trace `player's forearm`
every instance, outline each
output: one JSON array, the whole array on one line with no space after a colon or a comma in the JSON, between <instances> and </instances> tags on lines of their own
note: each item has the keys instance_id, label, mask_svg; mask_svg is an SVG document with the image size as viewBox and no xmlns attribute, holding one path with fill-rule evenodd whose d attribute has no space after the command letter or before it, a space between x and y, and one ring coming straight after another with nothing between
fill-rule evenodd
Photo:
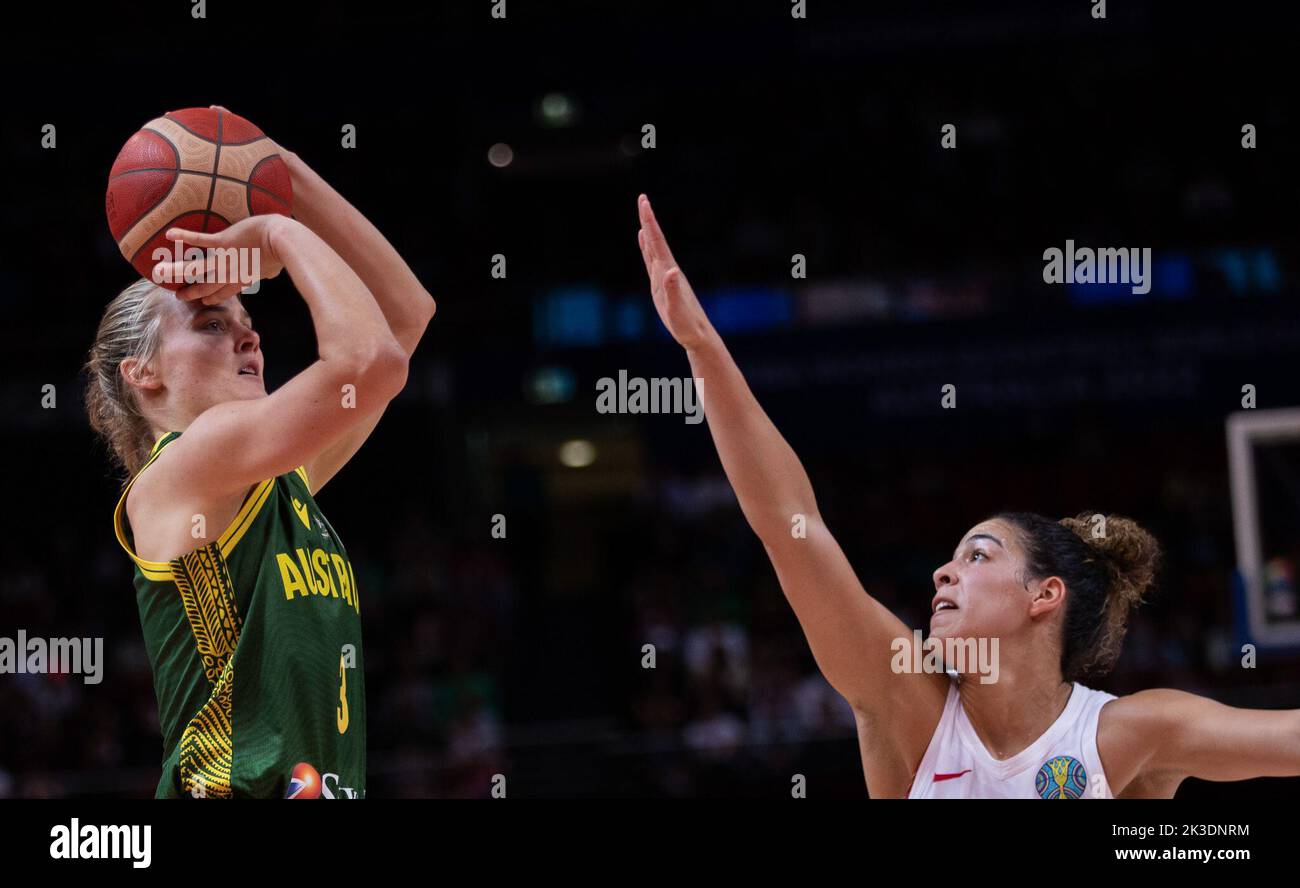
<instances>
[{"instance_id":1,"label":"player's forearm","mask_svg":"<svg viewBox=\"0 0 1300 888\"><path fill-rule=\"evenodd\" d=\"M398 346L386 320L365 284L351 267L322 239L302 224L291 220L285 220L271 232L272 246L309 308L316 334L318 353L321 359L344 368L363 368L378 358L387 360Z\"/></svg>"},{"instance_id":2,"label":"player's forearm","mask_svg":"<svg viewBox=\"0 0 1300 888\"><path fill-rule=\"evenodd\" d=\"M720 337L710 328L700 344L687 350L694 377L701 380L699 396L704 406L709 428L726 474L737 496L743 512L756 534L769 546L791 539L792 522L797 514L810 521L816 514L816 504L810 481L797 456L762 409Z\"/></svg>"},{"instance_id":3,"label":"player's forearm","mask_svg":"<svg viewBox=\"0 0 1300 888\"><path fill-rule=\"evenodd\" d=\"M1300 777L1300 710L1280 710L1274 711L1233 709L1229 711L1244 719L1243 727L1237 729L1235 742L1220 743L1215 751L1201 767L1192 770L1192 775L1212 780L1237 780L1261 777ZM1224 732L1223 740L1231 736Z\"/></svg>"},{"instance_id":4,"label":"player's forearm","mask_svg":"<svg viewBox=\"0 0 1300 888\"><path fill-rule=\"evenodd\" d=\"M393 335L409 356L413 353L437 305L400 255L372 223L294 153L285 151L285 160L290 172L294 198L295 217L323 239L363 280L381 311Z\"/></svg>"}]
</instances>

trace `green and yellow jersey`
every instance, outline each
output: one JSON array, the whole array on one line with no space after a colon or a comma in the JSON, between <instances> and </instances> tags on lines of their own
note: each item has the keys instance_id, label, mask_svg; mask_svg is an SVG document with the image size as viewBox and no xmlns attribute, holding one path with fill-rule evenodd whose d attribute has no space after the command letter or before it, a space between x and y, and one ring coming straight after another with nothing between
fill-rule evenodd
<instances>
[{"instance_id":1,"label":"green and yellow jersey","mask_svg":"<svg viewBox=\"0 0 1300 888\"><path fill-rule=\"evenodd\" d=\"M309 797L364 798L366 777L364 677L359 599L354 574L342 542L311 496L304 467L254 485L230 525L215 540L169 562L151 562L136 556L124 506L130 487L180 432L169 432L158 440L147 462L124 489L114 513L116 537L135 563L134 584L144 637L153 672L163 739L163 773L155 797Z\"/></svg>"}]
</instances>

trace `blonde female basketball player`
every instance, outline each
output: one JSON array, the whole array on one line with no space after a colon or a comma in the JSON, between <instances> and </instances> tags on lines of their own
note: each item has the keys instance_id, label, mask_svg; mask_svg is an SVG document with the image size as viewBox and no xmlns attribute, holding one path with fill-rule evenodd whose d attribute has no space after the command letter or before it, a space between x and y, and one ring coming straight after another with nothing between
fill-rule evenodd
<instances>
[{"instance_id":1,"label":"blonde female basketball player","mask_svg":"<svg viewBox=\"0 0 1300 888\"><path fill-rule=\"evenodd\" d=\"M164 768L156 796L210 797L273 796L357 798L365 796L365 710L359 590L343 543L313 498L359 449L407 378L407 363L435 310L435 303L380 231L294 155L281 150L291 174L297 218L256 215L215 234L183 233L188 246L259 249L263 278L287 271L311 314L319 358L269 395L264 386L261 340L238 293L243 284L194 284L173 293L141 279L108 305L89 356L87 402L91 423L131 477L113 516L118 539L134 561L138 608L154 676L164 743Z\"/></svg>"},{"instance_id":2,"label":"blonde female basketball player","mask_svg":"<svg viewBox=\"0 0 1300 888\"><path fill-rule=\"evenodd\" d=\"M659 316L688 356L718 453L746 518L762 541L824 676L854 707L866 785L872 797L1030 797L1055 798L1170 797L1187 776L1219 781L1300 774L1300 711L1246 711L1172 689L1149 690L1120 698L1084 687L1077 679L1106 672L1118 655L1128 616L1153 578L1159 553L1155 539L1133 522L1114 515L1106 521L1104 538L1095 540L1085 517L1052 521L1026 512L997 515L970 528L948 563L935 570L931 638L998 639L999 669L995 683L935 671L894 672L896 640L910 640L912 630L866 593L818 512L810 482L797 458L758 404L678 267L645 196L640 197L638 238ZM804 515L806 534L792 534L795 515Z\"/></svg>"}]
</instances>

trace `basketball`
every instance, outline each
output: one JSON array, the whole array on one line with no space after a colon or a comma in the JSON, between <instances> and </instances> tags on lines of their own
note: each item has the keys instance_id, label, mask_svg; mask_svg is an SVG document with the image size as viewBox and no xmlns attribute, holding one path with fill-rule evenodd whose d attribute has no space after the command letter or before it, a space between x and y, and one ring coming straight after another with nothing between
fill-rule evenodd
<instances>
[{"instance_id":1,"label":"basketball","mask_svg":"<svg viewBox=\"0 0 1300 888\"><path fill-rule=\"evenodd\" d=\"M122 254L143 277L151 279L153 266L172 254L175 246L164 237L170 227L215 233L249 216L268 213L292 214L292 190L288 168L280 157L278 146L250 121L227 111L211 108L190 108L169 112L148 122L125 143L111 168L106 196L106 211L110 230ZM168 289L179 289L184 282L157 282ZM155 256L158 249L166 250L167 257Z\"/></svg>"}]
</instances>

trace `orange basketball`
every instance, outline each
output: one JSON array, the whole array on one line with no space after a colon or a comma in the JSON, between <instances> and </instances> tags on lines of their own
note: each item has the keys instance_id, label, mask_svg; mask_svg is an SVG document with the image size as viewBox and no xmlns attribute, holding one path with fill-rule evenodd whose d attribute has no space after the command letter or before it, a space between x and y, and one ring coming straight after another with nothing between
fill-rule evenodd
<instances>
[{"instance_id":1,"label":"orange basketball","mask_svg":"<svg viewBox=\"0 0 1300 888\"><path fill-rule=\"evenodd\" d=\"M190 108L168 113L145 124L122 148L110 171L105 207L110 229L123 255L143 277L150 278L157 261L173 258L175 244L164 237L171 226L206 232L217 232L248 216L267 213L292 214L292 191L289 172L274 142L248 120L226 111L207 108ZM184 282L160 282L160 286L175 290ZM167 252L165 258L154 255L159 248Z\"/></svg>"}]
</instances>

